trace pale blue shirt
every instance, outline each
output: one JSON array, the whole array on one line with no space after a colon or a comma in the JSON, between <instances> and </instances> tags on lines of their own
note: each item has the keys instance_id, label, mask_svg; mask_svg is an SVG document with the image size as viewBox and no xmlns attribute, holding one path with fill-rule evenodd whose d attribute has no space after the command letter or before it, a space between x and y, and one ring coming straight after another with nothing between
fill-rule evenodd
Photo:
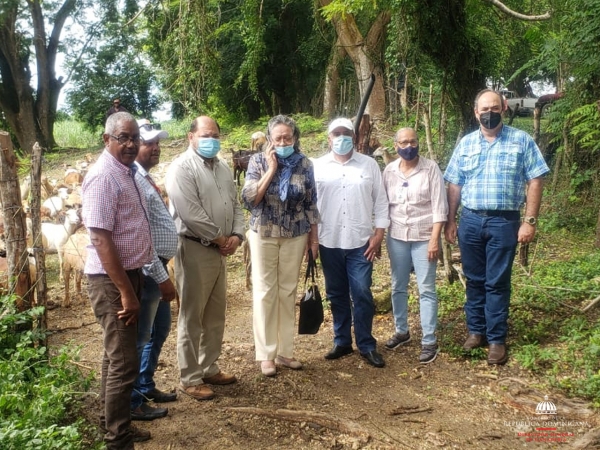
<instances>
[{"instance_id":1,"label":"pale blue shirt","mask_svg":"<svg viewBox=\"0 0 600 450\"><path fill-rule=\"evenodd\" d=\"M461 205L469 209L476 210L493 210L518 211L525 201L525 188L528 181L548 173L549 169L539 149L531 137L523 131L503 124L502 129L492 144L486 140L479 129L463 137L454 151L444 176L445 180L453 184L461 186Z\"/></svg>"}]
</instances>

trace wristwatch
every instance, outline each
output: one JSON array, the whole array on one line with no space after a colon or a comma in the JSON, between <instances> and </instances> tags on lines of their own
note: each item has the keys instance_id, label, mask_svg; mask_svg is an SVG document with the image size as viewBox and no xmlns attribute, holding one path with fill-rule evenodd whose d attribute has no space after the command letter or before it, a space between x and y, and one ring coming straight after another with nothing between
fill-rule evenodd
<instances>
[{"instance_id":1,"label":"wristwatch","mask_svg":"<svg viewBox=\"0 0 600 450\"><path fill-rule=\"evenodd\" d=\"M529 224L533 226L535 226L537 223L537 218L532 216L527 216L524 218L524 222Z\"/></svg>"},{"instance_id":2,"label":"wristwatch","mask_svg":"<svg viewBox=\"0 0 600 450\"><path fill-rule=\"evenodd\" d=\"M238 233L232 233L232 236L235 236L239 238L241 243L242 241L243 243L244 239L243 235L242 235Z\"/></svg>"}]
</instances>

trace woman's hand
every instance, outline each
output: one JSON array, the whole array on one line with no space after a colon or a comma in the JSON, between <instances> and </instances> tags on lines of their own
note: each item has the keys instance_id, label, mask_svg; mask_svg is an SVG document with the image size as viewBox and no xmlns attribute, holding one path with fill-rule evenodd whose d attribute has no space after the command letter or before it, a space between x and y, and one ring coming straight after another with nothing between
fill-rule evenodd
<instances>
[{"instance_id":1,"label":"woman's hand","mask_svg":"<svg viewBox=\"0 0 600 450\"><path fill-rule=\"evenodd\" d=\"M276 152L272 142L268 140L268 144L267 147L265 151L265 155L267 160L269 170L274 172L277 170L278 164L276 156Z\"/></svg>"}]
</instances>

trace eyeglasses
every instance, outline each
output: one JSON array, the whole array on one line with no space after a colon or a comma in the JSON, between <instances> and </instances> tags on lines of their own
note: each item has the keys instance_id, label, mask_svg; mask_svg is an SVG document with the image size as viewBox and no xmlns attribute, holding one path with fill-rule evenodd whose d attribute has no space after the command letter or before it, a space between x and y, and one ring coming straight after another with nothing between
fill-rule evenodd
<instances>
[{"instance_id":1,"label":"eyeglasses","mask_svg":"<svg viewBox=\"0 0 600 450\"><path fill-rule=\"evenodd\" d=\"M418 144L418 140L414 140L415 139L411 140L401 141L396 141L399 147L404 148L409 146L417 146Z\"/></svg>"},{"instance_id":2,"label":"eyeglasses","mask_svg":"<svg viewBox=\"0 0 600 450\"><path fill-rule=\"evenodd\" d=\"M115 140L121 145L128 145L132 143L137 146L139 146L142 141L140 136L134 137L133 138L129 136L119 135L121 136L108 135Z\"/></svg>"}]
</instances>

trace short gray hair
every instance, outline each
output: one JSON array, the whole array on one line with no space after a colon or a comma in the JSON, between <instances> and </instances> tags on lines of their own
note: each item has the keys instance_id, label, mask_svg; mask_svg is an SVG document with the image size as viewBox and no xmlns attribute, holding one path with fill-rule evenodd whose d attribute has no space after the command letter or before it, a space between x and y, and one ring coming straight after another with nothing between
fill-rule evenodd
<instances>
[{"instance_id":1,"label":"short gray hair","mask_svg":"<svg viewBox=\"0 0 600 450\"><path fill-rule=\"evenodd\" d=\"M296 124L294 120L288 116L282 115L277 115L270 119L267 126L266 137L270 138L273 128L281 124L285 125L291 128L292 130L295 143L294 144L294 148L295 152L300 152L300 131Z\"/></svg>"},{"instance_id":2,"label":"short gray hair","mask_svg":"<svg viewBox=\"0 0 600 450\"><path fill-rule=\"evenodd\" d=\"M118 126L122 122L137 122L133 115L127 112L116 112L118 113L111 114L108 118L105 125L105 134L114 135Z\"/></svg>"}]
</instances>

